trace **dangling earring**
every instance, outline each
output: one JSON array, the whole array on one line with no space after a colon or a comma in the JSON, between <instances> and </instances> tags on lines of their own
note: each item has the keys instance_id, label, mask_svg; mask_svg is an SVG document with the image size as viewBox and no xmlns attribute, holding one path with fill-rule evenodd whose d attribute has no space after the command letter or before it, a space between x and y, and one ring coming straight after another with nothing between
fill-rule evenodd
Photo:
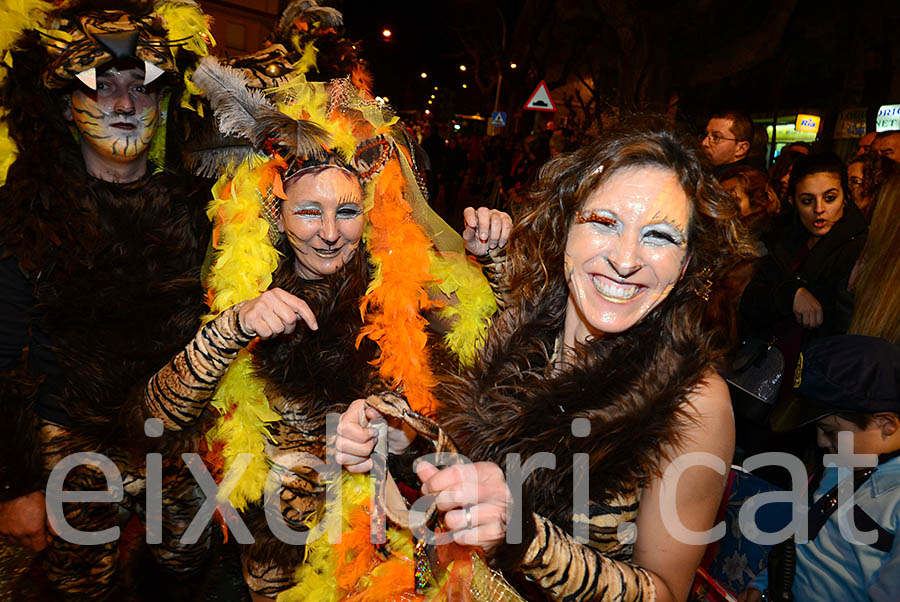
<instances>
[{"instance_id":1,"label":"dangling earring","mask_svg":"<svg viewBox=\"0 0 900 602\"><path fill-rule=\"evenodd\" d=\"M709 267L705 267L697 274L700 281L698 285L696 285L693 292L705 302L708 302L710 297L713 285L713 281L709 277L711 271Z\"/></svg>"}]
</instances>

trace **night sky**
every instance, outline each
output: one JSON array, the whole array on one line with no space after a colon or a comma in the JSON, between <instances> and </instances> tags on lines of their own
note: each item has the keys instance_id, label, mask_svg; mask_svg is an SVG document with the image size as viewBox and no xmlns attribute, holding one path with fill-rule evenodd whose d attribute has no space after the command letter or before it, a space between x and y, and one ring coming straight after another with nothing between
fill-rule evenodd
<instances>
[{"instance_id":1,"label":"night sky","mask_svg":"<svg viewBox=\"0 0 900 602\"><path fill-rule=\"evenodd\" d=\"M424 109L434 86L455 91L465 110L479 111L475 93L467 94L460 85L470 79L457 68L468 59L453 28L465 24L459 22L457 12L444 6L454 4L446 2L412 2L408 1L386 2L365 2L357 0L333 3L343 11L348 37L362 42L362 56L367 60L374 79L374 92L387 97L400 109ZM393 32L389 42L385 42L381 32L387 27ZM424 71L430 76L423 80L419 75ZM470 13L471 18L478 17L477 13Z\"/></svg>"},{"instance_id":2,"label":"night sky","mask_svg":"<svg viewBox=\"0 0 900 602\"><path fill-rule=\"evenodd\" d=\"M655 110L668 90L679 90L681 114L691 120L726 106L757 113L776 109L789 111L807 108L832 113L853 106L875 106L900 100L900 1L844 2L824 0L796 0L781 34L761 49L750 63L709 82L690 82L691 70L703 69L704 54L713 60L716 54L764 28L780 1L736 0L732 2L641 0L627 3L628 10L640 15L632 35L644 37L648 50L663 57L667 78L653 101L631 108ZM498 5L505 14L511 37L517 18L539 2L482 1L384 2L345 0L331 3L343 11L349 37L361 40L375 80L374 90L400 109L424 109L435 84L447 93L455 113L490 113L493 86L479 94L472 83L472 74L459 72L459 64L471 65L472 60L457 35L482 28L487 38L499 39ZM615 37L616 29L606 29L602 10L617 10L615 3L588 0L544 3L558 12L579 10L596 21L584 23L601 45ZM541 65L532 65L531 70L505 76L503 104L516 110L540 79L551 77ZM511 40L509 46L518 45L520 54L529 48L524 40ZM653 24L654 17L671 13L678 17ZM555 44L563 37L555 32L541 43ZM380 33L386 26L394 33L386 44ZM418 76L423 70L430 75L426 81ZM614 76L609 87L613 95ZM460 85L468 81L467 91Z\"/></svg>"}]
</instances>

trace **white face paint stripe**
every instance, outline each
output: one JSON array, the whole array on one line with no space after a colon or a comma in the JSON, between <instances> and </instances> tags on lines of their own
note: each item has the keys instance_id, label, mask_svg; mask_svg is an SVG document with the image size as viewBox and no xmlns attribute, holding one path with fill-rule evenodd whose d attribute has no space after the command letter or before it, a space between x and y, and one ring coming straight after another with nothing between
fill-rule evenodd
<instances>
[{"instance_id":1,"label":"white face paint stripe","mask_svg":"<svg viewBox=\"0 0 900 602\"><path fill-rule=\"evenodd\" d=\"M83 84L95 92L97 88L96 68L92 68L78 73L76 76Z\"/></svg>"}]
</instances>

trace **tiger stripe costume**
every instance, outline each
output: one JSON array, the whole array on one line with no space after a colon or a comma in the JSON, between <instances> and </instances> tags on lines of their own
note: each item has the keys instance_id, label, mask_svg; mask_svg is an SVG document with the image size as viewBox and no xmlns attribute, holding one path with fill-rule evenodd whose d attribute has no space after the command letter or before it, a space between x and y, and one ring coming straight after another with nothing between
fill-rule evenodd
<instances>
[{"instance_id":1,"label":"tiger stripe costume","mask_svg":"<svg viewBox=\"0 0 900 602\"><path fill-rule=\"evenodd\" d=\"M183 74L211 44L203 13L194 2L164 3L144 0L75 0L63 3L17 2L0 4L0 21L7 27L2 49L6 57L0 84L4 164L0 170L0 256L7 268L0 273L0 291L16 291L17 315L8 310L12 295L5 295L0 318L0 395L4 411L0 426L0 491L3 499L34 499L59 460L75 452L100 453L111 459L125 486L121 503L63 503L62 514L75 529L91 532L115 526L130 512L144 519L145 453L163 454L163 505L161 542L151 550L162 567L154 586L171 592L200 586L199 579L184 579L187 574L203 570L212 544L207 533L192 547L176 543L203 499L178 453L193 450L196 432L161 439L145 436L141 411L142 390L148 379L178 351L198 326L204 309L200 272L210 232L204 210L209 197L209 183L189 176L180 163L188 101ZM78 545L52 533L40 575L62 600L127 600L117 544ZM146 102L139 145L122 157L123 136L110 149L80 115L101 84L127 79L130 72ZM94 466L80 465L69 471L64 486L74 490L107 490L106 479ZM167 93L186 102L165 102ZM39 382L32 396L26 385ZM112 115L107 104L100 113Z\"/></svg>"},{"instance_id":2,"label":"tiger stripe costume","mask_svg":"<svg viewBox=\"0 0 900 602\"><path fill-rule=\"evenodd\" d=\"M148 546L158 564L167 571L182 578L194 574L203 567L211 545L209 529L205 529L195 544L182 544L180 540L201 506L204 499L187 467L180 460L163 463L161 498L161 544ZM108 543L93 545L79 545L57 537L47 551L46 571L51 582L75 600L104 600L120 579L117 571L120 542L116 539ZM123 509L136 514L142 522L147 522L145 502L146 480L145 465L136 465L123 451L105 450L104 455L112 461L122 478L123 498L119 503L63 503L63 516L68 526L79 531L94 532L122 526ZM69 455L91 449L91 444L69 429L43 420L40 429L43 462L47 476L58 463ZM73 491L106 491L109 485L105 475L98 467L90 464L81 464L70 470L65 479L65 489Z\"/></svg>"},{"instance_id":3,"label":"tiger stripe costume","mask_svg":"<svg viewBox=\"0 0 900 602\"><path fill-rule=\"evenodd\" d=\"M635 516L637 504L626 504L627 511L615 512L615 508L607 507L610 513L605 512L591 517L590 524L592 538L586 545L579 544L567 533L550 521L537 515L532 515L536 525L536 535L529 546L520 569L526 577L540 586L550 599L571 602L585 602L596 600L615 602L651 601L655 599L655 587L647 571L624 561L631 553L615 550L621 546L617 537L607 539L606 545L594 539L595 529L599 531L618 530L618 525L610 527L609 523L624 523Z\"/></svg>"},{"instance_id":4,"label":"tiger stripe costume","mask_svg":"<svg viewBox=\"0 0 900 602\"><path fill-rule=\"evenodd\" d=\"M464 375L448 377L440 388L442 405L439 419L465 456L473 460L493 462L504 468L508 453L520 455L523 461L536 452L554 452L558 466L551 472L538 471L522 488L526 520L522 544L502 544L489 554L490 563L506 572L521 574L551 600L573 602L600 600L653 602L657 596L649 571L633 563L633 538L630 534L639 508L641 491L658 465L663 444L676 442L685 419L686 394L696 385L707 364L704 357L685 355L674 371L668 367L672 362L646 342L658 338L657 325L647 322L634 325L627 334L591 355L581 354L561 372L553 369L561 341L558 307L566 305L567 291L562 289L534 304L525 304L506 286L505 310L495 318L478 363ZM585 518L572 515L574 456L578 452L590 457L588 474L579 473L579 480L589 482L588 541L581 543L571 533L574 522ZM485 260L485 271L499 282L509 282L509 262L502 256ZM573 436L574 419L587 419L589 436ZM671 377L665 382L653 378L654 370L667 370Z\"/></svg>"},{"instance_id":5,"label":"tiger stripe costume","mask_svg":"<svg viewBox=\"0 0 900 602\"><path fill-rule=\"evenodd\" d=\"M324 486L314 468L325 455L325 414L343 412L352 400L391 388L380 380L371 362L379 348L368 339L356 340L363 323L358 306L369 279L369 257L361 250L338 273L313 282L298 278L291 261L283 261L273 276L273 287L278 287L305 300L316 317L319 328L314 332L301 325L292 335L254 341L251 350L255 372L267 383L265 392L270 405L280 416L280 420L267 424L271 437L264 450L280 480L281 517L294 532L306 530L305 521L323 504ZM241 329L238 316L240 304L230 308L201 328L192 341L147 384L144 396L145 414L160 418L168 430L190 429L191 421L201 415L213 393L214 385L252 337ZM292 585L294 571L303 558L303 547L286 545L273 537L260 509L252 507L243 513L256 543L244 549L245 579L253 592L271 598ZM440 354L439 345L433 344L433 354ZM498 288L492 289L499 300Z\"/></svg>"},{"instance_id":6,"label":"tiger stripe costume","mask_svg":"<svg viewBox=\"0 0 900 602\"><path fill-rule=\"evenodd\" d=\"M193 425L203 412L220 379L239 351L254 338L242 330L237 318L238 306L225 311L215 320L201 328L187 347L174 358L166 368L154 375L147 385L144 396L145 407L149 414L161 420L168 431L179 431Z\"/></svg>"},{"instance_id":7,"label":"tiger stripe costume","mask_svg":"<svg viewBox=\"0 0 900 602\"><path fill-rule=\"evenodd\" d=\"M376 347L365 339L357 348L354 342L363 322L356 302L364 292L368 275L368 254L359 251L338 274L316 281L304 281L295 275L292 261L286 261L275 273L273 284L305 300L316 316L319 328L316 332L302 326L291 336L255 341L252 352L255 371L265 380L268 403L282 418L267 424L271 437L264 450L278 478L282 521L293 531L304 531L306 519L322 505L324 486L314 468L325 455L325 414L344 411L351 400L385 388L369 361L375 357ZM241 329L238 316L241 303L224 311L198 331L193 340L148 383L144 396L145 414L161 419L168 430L191 429L191 421L201 415L227 367L253 338ZM253 505L241 514L256 541L242 550L246 583L255 594L272 598L294 584L294 570L303 559L304 547L285 544L273 536L260 507Z\"/></svg>"}]
</instances>

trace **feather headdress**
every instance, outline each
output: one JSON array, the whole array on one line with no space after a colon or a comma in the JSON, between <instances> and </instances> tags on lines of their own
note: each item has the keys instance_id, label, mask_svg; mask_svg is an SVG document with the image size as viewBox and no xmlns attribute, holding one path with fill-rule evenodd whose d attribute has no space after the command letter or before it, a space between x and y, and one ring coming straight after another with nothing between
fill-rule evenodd
<instances>
[{"instance_id":1,"label":"feather headdress","mask_svg":"<svg viewBox=\"0 0 900 602\"><path fill-rule=\"evenodd\" d=\"M285 160L323 155L329 147L332 138L325 129L312 121L292 118L277 109L262 92L250 88L245 75L240 71L221 64L210 56L201 61L193 76L194 83L202 89L214 111L222 143L219 148L192 149L188 153L188 160L202 176L210 176L222 171L230 164L236 164L268 151L273 156L276 152Z\"/></svg>"},{"instance_id":2,"label":"feather headdress","mask_svg":"<svg viewBox=\"0 0 900 602\"><path fill-rule=\"evenodd\" d=\"M326 29L330 28L335 29L343 25L343 15L334 8L321 6L314 0L293 0L282 14L275 32L276 37L283 38L288 38L295 29L309 30L313 28Z\"/></svg>"},{"instance_id":3,"label":"feather headdress","mask_svg":"<svg viewBox=\"0 0 900 602\"><path fill-rule=\"evenodd\" d=\"M309 76L316 71L316 79L324 81L349 74L356 86L367 91L371 88L360 83L370 79L357 53L358 44L343 35L343 18L340 12L333 8L321 6L314 0L294 0L285 9L265 48L251 54L224 59L224 63L241 71L247 78L251 87L265 91L281 86L297 75Z\"/></svg>"}]
</instances>

